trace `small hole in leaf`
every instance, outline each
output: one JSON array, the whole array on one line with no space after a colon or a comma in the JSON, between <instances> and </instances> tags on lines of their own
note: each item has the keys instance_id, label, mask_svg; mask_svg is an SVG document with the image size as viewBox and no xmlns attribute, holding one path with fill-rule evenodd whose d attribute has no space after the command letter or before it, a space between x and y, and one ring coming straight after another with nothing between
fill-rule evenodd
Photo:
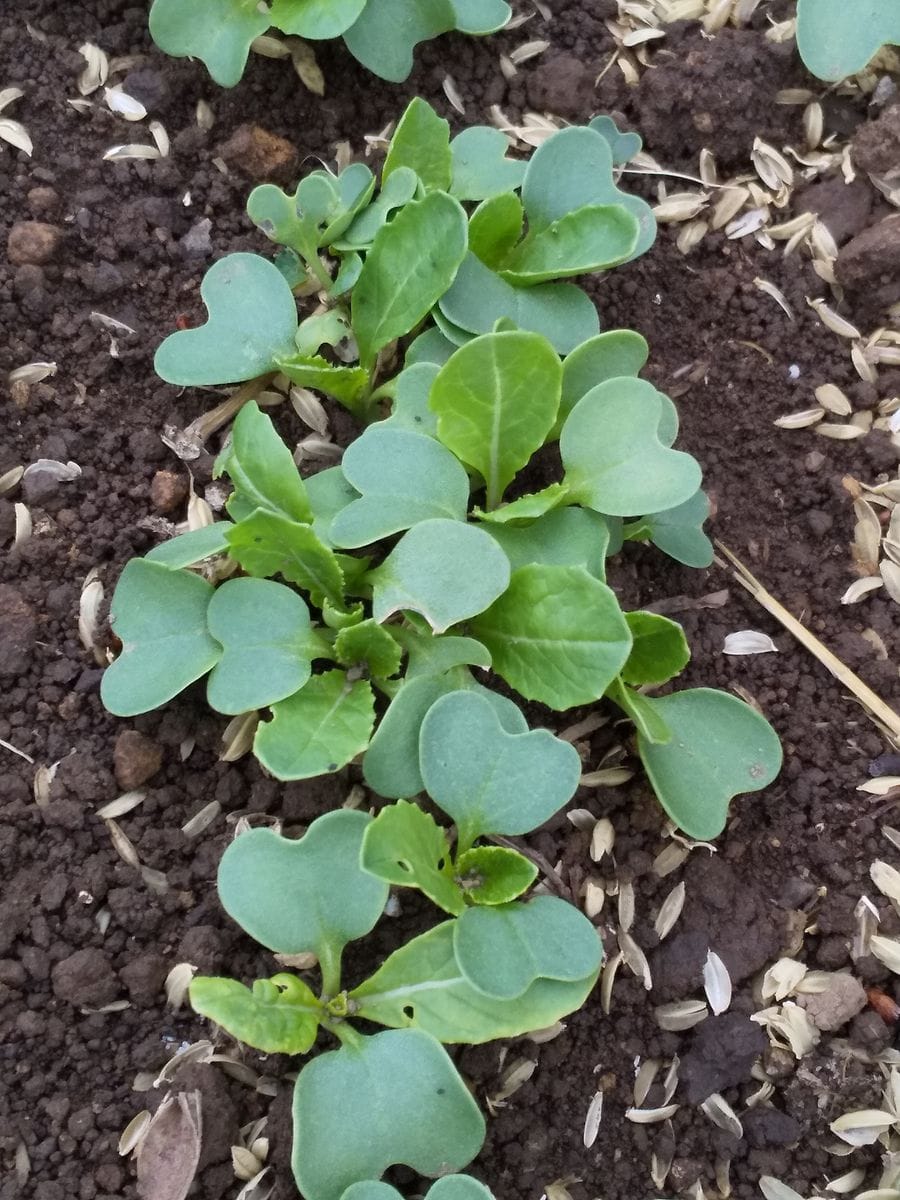
<instances>
[{"instance_id":1,"label":"small hole in leaf","mask_svg":"<svg viewBox=\"0 0 900 1200\"><path fill-rule=\"evenodd\" d=\"M446 864L446 860L443 856L437 863L437 868L439 871L443 871Z\"/></svg>"},{"instance_id":2,"label":"small hole in leaf","mask_svg":"<svg viewBox=\"0 0 900 1200\"><path fill-rule=\"evenodd\" d=\"M411 1005L405 1005L402 1010L405 1017L410 1020L410 1021L414 1019L415 1013L415 1008Z\"/></svg>"},{"instance_id":3,"label":"small hole in leaf","mask_svg":"<svg viewBox=\"0 0 900 1200\"><path fill-rule=\"evenodd\" d=\"M402 870L408 873L412 873L412 868L409 862L404 860L397 860L397 866Z\"/></svg>"},{"instance_id":4,"label":"small hole in leaf","mask_svg":"<svg viewBox=\"0 0 900 1200\"><path fill-rule=\"evenodd\" d=\"M445 1089L443 1088L439 1088L435 1091L437 1095L444 1095L445 1093Z\"/></svg>"}]
</instances>

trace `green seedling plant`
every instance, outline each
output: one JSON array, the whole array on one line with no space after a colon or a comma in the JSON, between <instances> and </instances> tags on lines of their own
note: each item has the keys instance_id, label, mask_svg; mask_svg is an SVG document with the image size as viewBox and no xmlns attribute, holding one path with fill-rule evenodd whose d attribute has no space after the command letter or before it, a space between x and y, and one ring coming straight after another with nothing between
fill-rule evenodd
<instances>
[{"instance_id":1,"label":"green seedling plant","mask_svg":"<svg viewBox=\"0 0 900 1200\"><path fill-rule=\"evenodd\" d=\"M285 971L247 987L231 979L199 977L190 986L192 1006L240 1040L267 1053L308 1054L322 1030L336 1038L340 1048L319 1053L297 1076L294 1095L293 1167L299 1189L308 1200L395 1200L397 1193L379 1180L388 1167L402 1162L426 1177L445 1176L428 1192L439 1200L487 1200L490 1193L473 1179L455 1175L476 1156L484 1139L484 1120L442 1044L475 1044L544 1027L580 1007L596 982L602 958L601 940L591 922L567 902L547 894L521 899L537 875L531 862L511 847L480 844L494 833L529 832L572 798L581 770L576 750L544 730L506 733L485 698L470 692L447 695L430 712L419 734L420 765L436 804L455 820L456 838L420 807L402 800L375 815L343 809L318 818L299 841L260 828L238 836L223 856L217 880L222 905L243 929L268 949L286 955L315 954L322 979L318 994L299 976ZM341 959L346 944L371 932L384 909L390 885L418 887L450 917L391 953L370 978L350 988L344 986ZM466 733L468 758L460 761L455 740ZM358 1020L387 1027L382 1033L364 1033Z\"/></svg>"},{"instance_id":2,"label":"green seedling plant","mask_svg":"<svg viewBox=\"0 0 900 1200\"><path fill-rule=\"evenodd\" d=\"M803 62L811 73L824 80L836 82L863 71L867 65L884 46L900 44L900 8L895 0L856 0L852 5L840 0L797 0L797 44Z\"/></svg>"},{"instance_id":3,"label":"green seedling plant","mask_svg":"<svg viewBox=\"0 0 900 1200\"><path fill-rule=\"evenodd\" d=\"M240 81L254 40L273 28L289 36L315 41L342 38L348 50L368 70L386 80L400 83L411 73L416 45L451 31L477 35L491 34L505 26L512 12L505 0L263 0L153 0L149 18L150 34L161 50L174 57L193 56L203 61L213 79L223 87L233 87Z\"/></svg>"}]
</instances>

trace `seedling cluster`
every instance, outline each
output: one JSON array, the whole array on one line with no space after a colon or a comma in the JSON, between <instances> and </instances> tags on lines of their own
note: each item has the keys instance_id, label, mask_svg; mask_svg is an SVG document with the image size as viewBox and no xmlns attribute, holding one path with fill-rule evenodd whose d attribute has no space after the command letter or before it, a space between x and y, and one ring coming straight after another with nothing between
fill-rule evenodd
<instances>
[{"instance_id":1,"label":"seedling cluster","mask_svg":"<svg viewBox=\"0 0 900 1200\"><path fill-rule=\"evenodd\" d=\"M291 195L268 184L251 193L249 216L280 249L274 262L252 254L233 254L210 268L201 287L209 321L166 338L155 359L161 378L180 385L248 384L252 393L280 375L343 403L365 427L336 466L303 480L268 416L248 398L215 467L232 485L226 520L172 539L124 567L111 607L123 652L103 677L103 702L120 716L150 711L205 676L208 704L222 714L260 713L253 751L270 774L287 781L338 771L359 756L368 787L391 803L374 816L345 810L320 817L298 842L258 829L238 837L223 857L218 884L225 909L261 944L282 954L314 954L322 971L320 992L287 972L247 988L232 980L196 979L193 1005L242 1040L267 1052L308 1053L322 1027L341 1042L300 1071L295 1094L295 1175L306 1200L397 1200L380 1175L400 1161L429 1176L463 1169L482 1145L484 1122L441 1044L517 1036L579 1008L596 980L602 949L591 922L555 896L521 899L537 875L527 857L487 839L521 836L543 824L575 795L582 769L575 749L546 730L532 730L508 691L559 712L609 698L634 725L636 748L663 808L685 833L705 839L721 833L732 796L767 786L781 765L779 740L757 711L728 694L703 688L651 696L681 672L690 656L681 626L653 612L624 612L606 578L606 560L628 540L650 542L681 563L702 568L712 561L699 465L675 444L679 418L671 401L640 376L647 344L631 330L600 331L596 308L571 278L608 269L647 250L656 232L649 206L619 189L617 169L641 144L606 118L552 135L525 163L510 157L497 129L473 127L455 137L427 104L415 99L396 128L379 181L363 164L312 172ZM347 990L340 969L344 945L372 931L392 886L419 888L450 917L394 952L371 978ZM484 1200L485 1190L469 1177L449 1176L433 1186L434 1200ZM426 795L452 822L453 836L413 799ZM300 321L296 297L315 294L320 308ZM389 1027L371 1037L353 1026L354 1018Z\"/></svg>"},{"instance_id":2,"label":"seedling cluster","mask_svg":"<svg viewBox=\"0 0 900 1200\"><path fill-rule=\"evenodd\" d=\"M504 27L512 13L507 0L265 0L153 0L149 20L151 36L162 51L176 57L193 56L203 61L214 81L225 87L235 86L243 75L252 43L272 27L284 34L314 41L341 37L351 54L371 72L389 81L402 82L411 73L416 45L451 31L477 35L491 34Z\"/></svg>"}]
</instances>

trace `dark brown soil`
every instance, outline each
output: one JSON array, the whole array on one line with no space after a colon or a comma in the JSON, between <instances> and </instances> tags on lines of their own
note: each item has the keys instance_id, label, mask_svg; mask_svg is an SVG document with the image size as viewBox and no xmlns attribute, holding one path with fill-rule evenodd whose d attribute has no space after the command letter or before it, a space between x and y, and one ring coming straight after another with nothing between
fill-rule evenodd
<instances>
[{"instance_id":1,"label":"dark brown soil","mask_svg":"<svg viewBox=\"0 0 900 1200\"><path fill-rule=\"evenodd\" d=\"M249 180L217 163L222 145L248 120L292 141L304 161L383 128L417 90L458 125L441 88L448 68L475 122L495 103L512 116L543 105L582 119L601 109L622 111L666 168L694 173L699 148L712 147L723 169L746 169L754 136L801 143L800 109L774 106L774 91L809 83L791 48L764 41L765 10L782 17L790 4L762 5L755 29L705 39L694 24L674 30L633 92L613 67L595 92L591 83L614 49L604 23L615 4L556 0L553 22L531 21L526 37L548 37L553 47L507 83L497 68L497 49L523 40L521 31L491 44L446 40L428 49L408 86L386 87L365 76L337 46L320 50L329 92L320 104L301 90L287 65L255 59L241 89L219 92L198 65L166 62L148 43L143 5L28 0L8 6L0 35L0 83L26 92L8 113L28 126L35 156L0 148L0 246L16 223L34 219L58 230L50 260L16 265L0 255L0 373L34 360L56 360L57 376L5 400L0 471L44 457L78 462L84 474L71 484L37 479L0 501L0 545L12 544L13 500L30 504L36 533L19 553L4 549L0 618L1 738L35 760L33 766L3 747L0 781L0 1200L108 1200L135 1195L132 1165L115 1150L119 1132L139 1109L157 1105L161 1093L141 1090L178 1048L211 1033L201 1020L166 1007L162 980L178 961L248 979L272 967L221 915L212 884L218 859L238 814L264 814L296 827L345 796L349 778L282 787L263 777L250 758L232 765L217 761L221 724L190 699L128 724L145 737L115 748L124 727L99 705L99 669L77 639L79 591L94 567L110 593L123 561L153 545L151 483L157 470L185 471L158 437L165 424L184 425L213 402L197 392L180 395L153 377L152 351L178 320L200 317L199 281L209 260L237 248L264 249L242 215ZM740 801L714 855L695 849L682 871L658 880L650 866L664 843L660 813L643 784L581 793L576 803L615 822L617 871L636 885L636 940L649 951L655 986L650 994L622 968L607 1018L596 995L556 1041L515 1045L508 1053L538 1059L535 1075L490 1119L488 1143L475 1168L502 1200L537 1200L549 1183L565 1178L574 1200L645 1200L658 1194L648 1169L665 1127L626 1123L637 1058L682 1059L670 1193L701 1181L712 1196L716 1160L731 1158L732 1196L757 1197L760 1174L779 1175L805 1195L848 1166L826 1153L828 1120L851 1107L878 1107L879 1072L828 1042L776 1082L772 1105L745 1115L743 1140L717 1130L695 1104L719 1089L739 1112L758 1085L749 1069L763 1042L746 1016L760 1008L752 979L808 930L799 955L817 969L845 969L899 997L894 981L874 959L851 960L854 913L873 859L894 854L878 829L890 811L854 789L888 744L844 690L717 569L693 573L636 549L618 566L614 582L627 606L730 590L722 608L679 607L695 654L685 681L750 694L780 730L787 756L782 778L763 795ZM713 531L756 571L769 588L891 704L900 702L896 644L898 609L881 592L854 608L837 603L850 580L853 510L841 477L895 473L898 455L883 434L845 443L772 428L775 416L811 405L813 389L827 380L842 385L860 409L896 391L898 378L884 371L878 390L856 380L844 344L820 325L803 300L819 286L806 261L712 234L686 259L666 226L652 252L596 289L604 324L636 327L652 343L651 378L679 398L686 446L702 461L718 508ZM177 1086L202 1090L205 1138L196 1196L216 1200L237 1190L229 1154L240 1126L268 1112L277 1197L292 1197L284 1084L277 1099L208 1065L181 1073ZM145 125L126 126L96 101L87 114L70 107L85 39L116 55L144 55L130 86L171 134L172 154L159 162L106 164L101 154L116 141L149 141ZM701 994L700 970L709 945L723 957L737 986L730 1014L683 1034L662 1033L652 1018L655 1004ZM144 804L120 821L149 877L119 858L97 809L155 763ZM584 838L562 817L531 840L575 889L590 865ZM864 178L835 199L848 237L887 211ZM459 1061L482 1099L496 1090L503 1046L463 1051ZM748 658L722 656L723 636L744 627L772 633L780 653ZM683 877L688 899L676 930L658 950L652 920L664 895ZM837 1034L872 1051L894 1037L871 1011ZM601 1134L590 1151L582 1143L583 1117L598 1087L607 1094ZM213 799L223 811L198 839L187 839L180 826ZM424 908L405 898L403 920L387 924L383 946L420 925ZM783 289L797 316L793 323L752 282L761 275ZM868 115L844 101L828 114L843 137ZM59 762L48 800L35 804L34 769ZM252 1071L277 1079L291 1064L242 1052ZM215 112L211 133L198 130L194 108L205 97ZM292 413L278 414L285 438L303 435ZM851 314L871 327L881 319L860 301ZM135 330L111 332L90 314L97 311ZM613 949L614 916L597 918Z\"/></svg>"}]
</instances>

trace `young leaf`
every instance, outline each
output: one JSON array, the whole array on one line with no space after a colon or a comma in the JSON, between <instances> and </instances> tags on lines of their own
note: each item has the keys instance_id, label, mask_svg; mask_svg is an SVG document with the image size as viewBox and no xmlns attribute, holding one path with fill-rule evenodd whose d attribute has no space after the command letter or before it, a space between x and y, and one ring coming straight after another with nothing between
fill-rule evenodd
<instances>
[{"instance_id":1,"label":"young leaf","mask_svg":"<svg viewBox=\"0 0 900 1200\"><path fill-rule=\"evenodd\" d=\"M429 103L420 97L414 97L405 110L391 139L382 173L382 182L386 183L398 168L408 168L414 171L427 191L449 189L451 176L451 160L449 123L438 116Z\"/></svg>"},{"instance_id":2,"label":"young leaf","mask_svg":"<svg viewBox=\"0 0 900 1200\"><path fill-rule=\"evenodd\" d=\"M186 6L182 0L154 0L150 10L149 26L152 39L164 53L174 57L195 56L203 61L213 79L223 87L233 87L239 82L245 68L252 41L270 26L268 15L248 0L194 0Z\"/></svg>"},{"instance_id":3,"label":"young leaf","mask_svg":"<svg viewBox=\"0 0 900 1200\"><path fill-rule=\"evenodd\" d=\"M466 907L462 887L455 881L451 853L446 833L433 818L416 804L402 801L381 810L367 830L363 841L360 861L362 868L391 884L418 888L442 909L453 915L463 912Z\"/></svg>"},{"instance_id":4,"label":"young leaf","mask_svg":"<svg viewBox=\"0 0 900 1200\"><path fill-rule=\"evenodd\" d=\"M568 489L563 483L552 483L539 492L525 495L490 512L475 511L476 518L492 524L524 523L533 521L567 503L568 499Z\"/></svg>"},{"instance_id":5,"label":"young leaf","mask_svg":"<svg viewBox=\"0 0 900 1200\"><path fill-rule=\"evenodd\" d=\"M438 328L427 328L408 347L405 358L406 370L409 370L412 366L427 363L442 366L455 351L456 346L445 337Z\"/></svg>"},{"instance_id":6,"label":"young leaf","mask_svg":"<svg viewBox=\"0 0 900 1200\"><path fill-rule=\"evenodd\" d=\"M391 1165L403 1163L422 1175L432 1177L465 1167L480 1150L485 1134L484 1120L476 1103L443 1047L427 1033L410 1029L385 1031L317 1057L299 1073L293 1099L294 1138L292 1164L298 1187L307 1200L338 1200L352 1183L379 1179Z\"/></svg>"},{"instance_id":7,"label":"young leaf","mask_svg":"<svg viewBox=\"0 0 900 1200\"><path fill-rule=\"evenodd\" d=\"M269 15L270 22L285 33L309 39L328 39L340 36L353 24L365 6L367 0L272 0Z\"/></svg>"},{"instance_id":8,"label":"young leaf","mask_svg":"<svg viewBox=\"0 0 900 1200\"><path fill-rule=\"evenodd\" d=\"M663 616L648 612L638 611L626 613L625 618L631 631L633 642L629 657L621 673L622 679L627 683L637 686L648 684L663 684L678 674L687 664L690 658L690 652L682 627L675 622Z\"/></svg>"},{"instance_id":9,"label":"young leaf","mask_svg":"<svg viewBox=\"0 0 900 1200\"><path fill-rule=\"evenodd\" d=\"M368 250L378 232L386 223L395 210L404 206L414 198L419 186L419 179L415 172L407 167L397 166L388 179L383 181L378 195L366 208L361 211L341 237L332 243L333 249L341 253L354 250L363 251Z\"/></svg>"},{"instance_id":10,"label":"young leaf","mask_svg":"<svg viewBox=\"0 0 900 1200\"><path fill-rule=\"evenodd\" d=\"M533 884L538 874L537 866L515 850L497 846L478 846L462 853L455 862L456 874L469 901L477 905L490 905L505 904L517 898Z\"/></svg>"},{"instance_id":11,"label":"young leaf","mask_svg":"<svg viewBox=\"0 0 900 1200\"><path fill-rule=\"evenodd\" d=\"M296 522L278 514L261 509L256 510L230 528L228 535L228 552L248 574L265 578L278 574L312 594L318 605L324 597L337 606L343 602L344 582L342 571L332 550L321 542L310 525Z\"/></svg>"},{"instance_id":12,"label":"young leaf","mask_svg":"<svg viewBox=\"0 0 900 1200\"><path fill-rule=\"evenodd\" d=\"M218 712L235 715L264 707L292 695L304 686L311 673L310 621L308 608L300 596L285 586L265 579L239 578L226 581L214 593L207 610L207 623L210 634L222 645L222 656L210 675L207 686L207 701Z\"/></svg>"},{"instance_id":13,"label":"young leaf","mask_svg":"<svg viewBox=\"0 0 900 1200\"><path fill-rule=\"evenodd\" d=\"M763 789L775 779L781 767L782 751L778 737L767 721L748 705L725 692L699 688L649 700L673 733L669 744L654 746L638 735L638 747L648 775L661 804L675 823L690 837L707 840L718 836L725 827L729 801L737 794Z\"/></svg>"},{"instance_id":14,"label":"young leaf","mask_svg":"<svg viewBox=\"0 0 900 1200\"><path fill-rule=\"evenodd\" d=\"M352 296L351 306L352 324L358 343L361 366L371 371L380 349L413 329L451 285L466 253L467 239L466 215L460 203L445 193L435 192L418 201L408 204L376 236ZM382 0L380 7L390 7L391 0ZM377 6L369 5L367 13Z\"/></svg>"},{"instance_id":15,"label":"young leaf","mask_svg":"<svg viewBox=\"0 0 900 1200\"><path fill-rule=\"evenodd\" d=\"M159 707L214 667L223 651L210 635L207 626L207 610L214 593L212 587L199 576L141 559L131 559L122 572L112 598L110 624L122 643L122 653L106 670L101 681L101 698L107 710L117 716L133 716Z\"/></svg>"},{"instance_id":16,"label":"young leaf","mask_svg":"<svg viewBox=\"0 0 900 1200\"><path fill-rule=\"evenodd\" d=\"M272 719L259 725L254 742L254 752L264 767L279 780L297 780L337 771L367 747L374 723L374 698L370 685L363 680L349 685L344 671L333 670L313 677L302 690L272 706Z\"/></svg>"},{"instance_id":17,"label":"young leaf","mask_svg":"<svg viewBox=\"0 0 900 1200\"><path fill-rule=\"evenodd\" d=\"M434 518L464 522L469 496L469 480L464 468L450 452L433 439L423 434L377 424L370 427L347 448L342 461L342 471L347 481L361 495L335 516L329 530L329 538L335 545L352 548L361 547Z\"/></svg>"},{"instance_id":18,"label":"young leaf","mask_svg":"<svg viewBox=\"0 0 900 1200\"><path fill-rule=\"evenodd\" d=\"M514 192L499 193L483 201L471 216L469 224L469 249L484 264L493 270L499 270L521 238L524 220L524 211L520 199Z\"/></svg>"},{"instance_id":19,"label":"young leaf","mask_svg":"<svg viewBox=\"0 0 900 1200\"><path fill-rule=\"evenodd\" d=\"M252 379L275 369L278 358L292 354L298 322L296 303L290 287L277 267L266 259L252 253L235 253L222 258L208 270L201 285L200 293L208 311L208 322L199 328L182 330L169 335L155 352L154 365L157 374L166 382L186 386L233 383Z\"/></svg>"},{"instance_id":20,"label":"young leaf","mask_svg":"<svg viewBox=\"0 0 900 1200\"><path fill-rule=\"evenodd\" d=\"M451 286L440 298L440 311L448 321L472 334L490 333L501 318L510 319L517 328L543 334L561 355L568 354L583 342L599 332L599 319L593 303L577 286L569 283L548 283L529 288L515 287L485 265L471 251L465 257Z\"/></svg>"},{"instance_id":21,"label":"young leaf","mask_svg":"<svg viewBox=\"0 0 900 1200\"><path fill-rule=\"evenodd\" d=\"M506 553L513 571L533 563L544 565L571 566L582 566L592 575L605 583L605 565L610 539L610 531L606 521L601 515L586 509L569 507L551 510L528 525L519 525L508 523L486 522L484 527Z\"/></svg>"},{"instance_id":22,"label":"young leaf","mask_svg":"<svg viewBox=\"0 0 900 1200\"><path fill-rule=\"evenodd\" d=\"M373 587L373 616L381 624L397 611L408 610L420 613L436 633L441 633L451 626L484 611L506 590L510 577L509 562L494 540L480 528L454 520L433 519L421 521L405 534L385 561L367 576Z\"/></svg>"},{"instance_id":23,"label":"young leaf","mask_svg":"<svg viewBox=\"0 0 900 1200\"><path fill-rule=\"evenodd\" d=\"M344 41L351 54L370 71L381 78L396 83L404 82L412 70L414 49L420 43L455 28L455 14L451 0L379 0L378 4L368 3L357 21L344 35Z\"/></svg>"},{"instance_id":24,"label":"young leaf","mask_svg":"<svg viewBox=\"0 0 900 1200\"><path fill-rule=\"evenodd\" d=\"M522 995L537 979L549 979L575 983L583 979L596 977L603 955L602 943L597 930L579 910L565 901L553 896L538 896L526 903L518 902L495 907L470 907L457 920L454 932L454 949L458 965L472 986L487 995L510 1001Z\"/></svg>"},{"instance_id":25,"label":"young leaf","mask_svg":"<svg viewBox=\"0 0 900 1200\"><path fill-rule=\"evenodd\" d=\"M531 1030L543 1028L581 1007L596 982L596 975L574 982L540 979L514 1000L499 1000L477 990L469 983L456 961L453 946L454 920L450 920L419 936L392 954L371 978L350 993L359 1017L389 1026L418 1028L447 1043L479 1044L500 1038L518 1037Z\"/></svg>"},{"instance_id":26,"label":"young leaf","mask_svg":"<svg viewBox=\"0 0 900 1200\"><path fill-rule=\"evenodd\" d=\"M296 976L284 973L265 980L256 980L251 990L236 981L226 978L197 977L192 981L189 991L191 1005L196 1012L215 1022L237 1040L265 1053L304 1054L311 1049L316 1039L322 1008L312 991Z\"/></svg>"},{"instance_id":27,"label":"young leaf","mask_svg":"<svg viewBox=\"0 0 900 1200\"><path fill-rule=\"evenodd\" d=\"M527 287L539 283L605 269L626 261L632 256L637 245L640 229L637 218L620 205L589 205L567 214L543 228L534 229L529 225L529 235L513 251L503 264L500 273L508 282Z\"/></svg>"},{"instance_id":28,"label":"young leaf","mask_svg":"<svg viewBox=\"0 0 900 1200\"><path fill-rule=\"evenodd\" d=\"M333 365L321 356L296 354L278 360L277 366L291 381L299 386L318 390L336 399L354 415L361 416L365 410L365 402L369 388L369 373L359 367Z\"/></svg>"},{"instance_id":29,"label":"young leaf","mask_svg":"<svg viewBox=\"0 0 900 1200\"><path fill-rule=\"evenodd\" d=\"M703 490L698 490L694 495L677 507L643 517L641 525L647 528L650 540L668 556L690 567L703 568L710 566L713 562L714 552L712 544L702 527L709 515L709 501Z\"/></svg>"},{"instance_id":30,"label":"young leaf","mask_svg":"<svg viewBox=\"0 0 900 1200\"><path fill-rule=\"evenodd\" d=\"M335 966L346 943L369 934L381 915L389 892L387 884L362 870L358 863L363 837L371 818L363 812L340 809L318 817L300 840L290 840L269 829L257 828L240 835L228 846L220 862L217 883L220 900L226 912L254 939L270 950L285 954L314 953L325 970Z\"/></svg>"},{"instance_id":31,"label":"young leaf","mask_svg":"<svg viewBox=\"0 0 900 1200\"><path fill-rule=\"evenodd\" d=\"M329 532L332 521L348 504L359 498L359 494L347 481L339 465L316 473L305 480L305 486L309 502L313 512L313 529L318 538L330 546Z\"/></svg>"},{"instance_id":32,"label":"young leaf","mask_svg":"<svg viewBox=\"0 0 900 1200\"><path fill-rule=\"evenodd\" d=\"M403 429L437 439L437 418L429 405L429 394L440 369L438 364L426 362L406 366L394 382L395 390L391 407L391 415L381 424L394 429Z\"/></svg>"},{"instance_id":33,"label":"young leaf","mask_svg":"<svg viewBox=\"0 0 900 1200\"><path fill-rule=\"evenodd\" d=\"M641 138L636 132L620 132L614 120L605 114L596 117L589 122L589 128L602 135L609 144L614 166L622 166L631 160L641 151L643 143Z\"/></svg>"},{"instance_id":34,"label":"young leaf","mask_svg":"<svg viewBox=\"0 0 900 1200\"><path fill-rule=\"evenodd\" d=\"M808 70L822 80L840 81L863 70L882 46L900 44L900 13L895 4L885 0L858 0L851 8L839 0L797 0L797 43L801 58Z\"/></svg>"},{"instance_id":35,"label":"young leaf","mask_svg":"<svg viewBox=\"0 0 900 1200\"><path fill-rule=\"evenodd\" d=\"M461 347L441 370L430 391L429 405L438 414L438 438L462 461L479 472L486 484L488 510L497 506L506 487L544 441L555 421L561 389L562 363L550 343L538 334L523 332L489 333Z\"/></svg>"},{"instance_id":36,"label":"young leaf","mask_svg":"<svg viewBox=\"0 0 900 1200\"><path fill-rule=\"evenodd\" d=\"M241 409L234 423L231 440L216 460L214 476L228 475L235 487L235 493L227 503L228 510L236 518L245 517L259 508L278 514L292 521L306 523L312 519L312 511L291 453L278 436L269 417L261 412L254 400Z\"/></svg>"},{"instance_id":37,"label":"young leaf","mask_svg":"<svg viewBox=\"0 0 900 1200\"><path fill-rule=\"evenodd\" d=\"M461 201L482 201L503 193L513 192L522 185L526 163L507 157L510 146L509 140L500 130L491 126L474 126L463 130L451 141L452 165L452 182L449 191Z\"/></svg>"},{"instance_id":38,"label":"young leaf","mask_svg":"<svg viewBox=\"0 0 900 1200\"><path fill-rule=\"evenodd\" d=\"M514 571L508 590L488 609L471 622L471 633L491 651L494 669L527 699L539 700L558 711L597 700L624 666L631 648L631 635L613 591L582 568L532 565Z\"/></svg>"},{"instance_id":39,"label":"young leaf","mask_svg":"<svg viewBox=\"0 0 900 1200\"><path fill-rule=\"evenodd\" d=\"M625 516L681 504L696 492L701 480L700 466L690 455L667 448L657 434L664 409L660 395L649 382L625 377L600 384L578 402L566 420L560 436L560 450L572 501L606 514Z\"/></svg>"},{"instance_id":40,"label":"young leaf","mask_svg":"<svg viewBox=\"0 0 900 1200\"><path fill-rule=\"evenodd\" d=\"M410 680L423 675L440 675L458 666L471 665L487 668L491 667L491 656L485 647L473 639L451 635L434 636L426 622L410 615L405 625L393 628L393 634L408 653L408 662L405 677Z\"/></svg>"},{"instance_id":41,"label":"young leaf","mask_svg":"<svg viewBox=\"0 0 900 1200\"><path fill-rule=\"evenodd\" d=\"M647 341L639 334L625 328L601 333L589 339L567 356L563 364L563 379L557 433L573 408L588 392L601 383L611 379L638 375L646 363L649 352Z\"/></svg>"},{"instance_id":42,"label":"young leaf","mask_svg":"<svg viewBox=\"0 0 900 1200\"><path fill-rule=\"evenodd\" d=\"M228 534L232 527L230 522L223 521L178 535L155 547L144 556L149 561L156 562L173 570L195 565L207 558L227 552L228 548Z\"/></svg>"},{"instance_id":43,"label":"young leaf","mask_svg":"<svg viewBox=\"0 0 900 1200\"><path fill-rule=\"evenodd\" d=\"M613 682L607 692L608 697L613 700L633 722L638 732L649 744L666 744L672 740L672 732L654 705L652 698L628 687L620 678Z\"/></svg>"},{"instance_id":44,"label":"young leaf","mask_svg":"<svg viewBox=\"0 0 900 1200\"><path fill-rule=\"evenodd\" d=\"M575 748L543 729L510 735L503 727L492 705L481 694L460 690L435 701L424 718L419 736L420 768L428 795L457 823L459 850L465 851L482 834L518 835L531 831L546 821L574 795L582 769Z\"/></svg>"},{"instance_id":45,"label":"young leaf","mask_svg":"<svg viewBox=\"0 0 900 1200\"><path fill-rule=\"evenodd\" d=\"M373 677L384 679L396 675L400 668L402 653L401 647L388 630L370 618L340 630L335 640L334 649L337 660L344 666L364 665Z\"/></svg>"}]
</instances>

